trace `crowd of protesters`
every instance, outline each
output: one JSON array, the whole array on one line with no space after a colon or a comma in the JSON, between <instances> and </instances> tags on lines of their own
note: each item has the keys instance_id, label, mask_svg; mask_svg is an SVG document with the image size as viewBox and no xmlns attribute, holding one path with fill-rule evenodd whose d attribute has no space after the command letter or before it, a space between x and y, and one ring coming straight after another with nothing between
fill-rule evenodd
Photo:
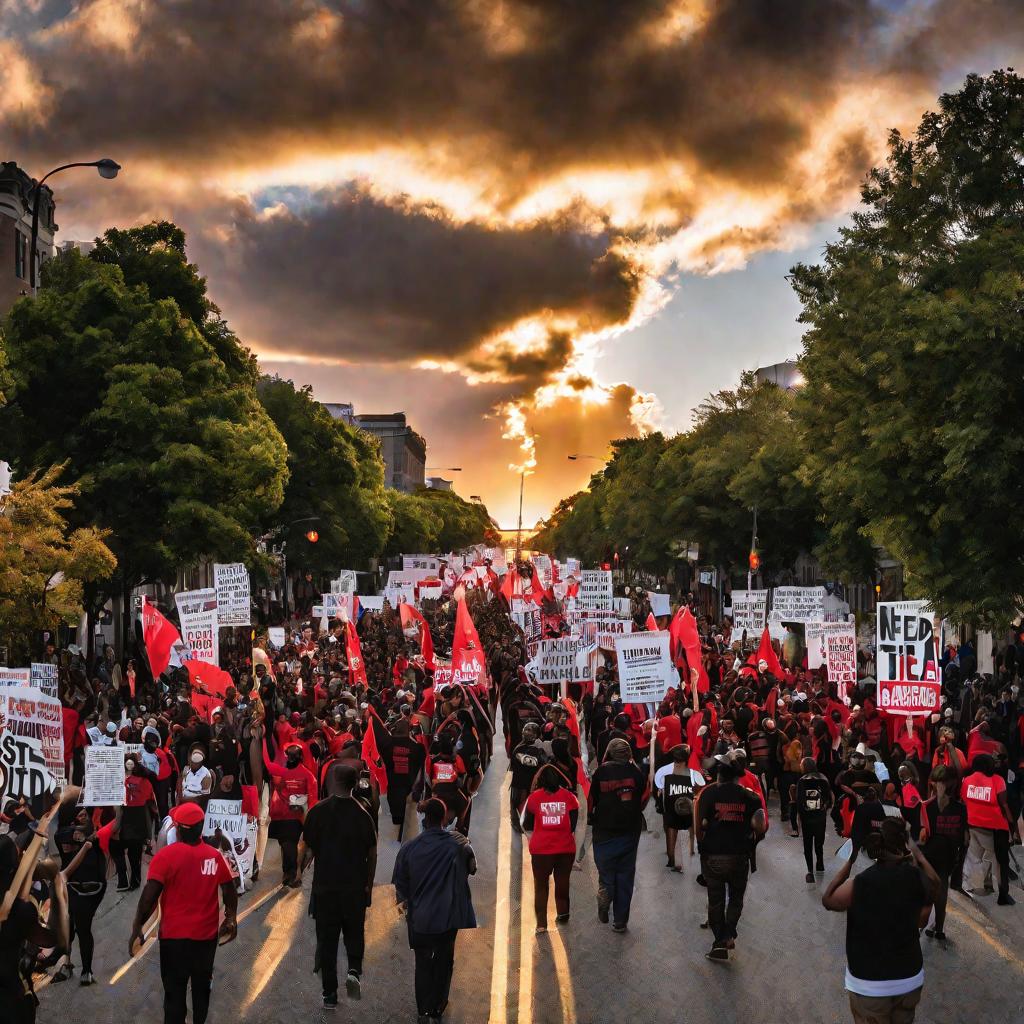
<instances>
[{"instance_id":1,"label":"crowd of protesters","mask_svg":"<svg viewBox=\"0 0 1024 1024\"><path fill-rule=\"evenodd\" d=\"M0 887L9 904L0 935L0 994L19 1021L35 1020L32 978L52 969L51 984L74 978L73 945L77 939L81 985L95 984L92 923L114 875L118 892L142 889L129 947L135 951L158 901L166 1021L184 1021L189 985L194 1024L205 1021L217 942L233 939L239 880L203 838L204 811L211 799L240 800L246 814L261 822L251 878L258 879L268 838L280 845L281 886L298 887L312 862L311 904L325 1008L338 1005L337 951L342 941L347 955L346 994L356 1000L362 991L365 915L372 896L382 793L394 838L402 839L411 806L422 815L422 830L401 849L393 877L415 955L416 1009L422 1022L441 1019L448 1000L457 930L476 926L467 878L477 869L470 838L474 797L500 744L508 758L512 828L529 836L537 932L547 931L549 888L554 887L557 926L569 920L573 868L587 851L578 826L586 821L599 878L597 917L621 934L628 929L640 836L653 825L645 813L651 798L664 826L666 869L676 875L699 853L694 882L707 888L708 959L725 962L736 947L744 894L774 814L782 834L801 838L808 885L823 872L827 832L849 839L846 864L823 894L826 908L848 913L846 983L855 1020L911 1019L923 984L917 919L929 938L943 943L949 889L1011 905L1012 844L1019 841L1024 723L1016 681L1024 669L1024 638L1000 651L994 676L981 677L970 645L948 649L944 658L942 711L907 723L877 707L867 657L860 678L841 699L825 670L807 670L798 645L733 634L730 621L711 622L684 598L700 634L705 688L682 658L679 681L657 706L622 703L613 650L597 650L592 683L539 686L528 672L531 644L498 588L486 583L462 593L485 655L489 677L464 685L437 665L453 648L458 602L448 586L441 600L421 602L422 629L391 607L361 613L357 623L290 623L284 645L230 648L221 662L233 681L212 711L181 668L152 679L141 655L120 665L107 647L90 666L76 646L46 656L58 662L69 789L50 815L22 800L2 808L7 835L0 838ZM125 744L125 801L120 808L88 808L79 802L87 746ZM66 881L67 937L43 928L31 899L57 907L63 898L55 873ZM544 637L568 633L562 606L549 590L541 607ZM864 937L891 916L891 951L864 953ZM667 628L640 593L631 606L636 628ZM882 871L849 875L861 855ZM174 913L183 901L201 905L194 913ZM22 877L31 855L37 879Z\"/></svg>"}]
</instances>

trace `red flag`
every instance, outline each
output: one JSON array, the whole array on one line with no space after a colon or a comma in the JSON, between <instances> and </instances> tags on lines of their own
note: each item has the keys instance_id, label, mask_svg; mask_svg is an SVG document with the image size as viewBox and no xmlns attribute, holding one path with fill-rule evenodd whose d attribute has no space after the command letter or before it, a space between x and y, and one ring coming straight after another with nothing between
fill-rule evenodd
<instances>
[{"instance_id":1,"label":"red flag","mask_svg":"<svg viewBox=\"0 0 1024 1024\"><path fill-rule=\"evenodd\" d=\"M684 607L682 614L678 616L679 622L678 631L682 647L685 652L688 667L698 671L697 689L699 693L707 693L710 688L709 678L703 665L700 640L695 619L688 607Z\"/></svg>"},{"instance_id":2,"label":"red flag","mask_svg":"<svg viewBox=\"0 0 1024 1024\"><path fill-rule=\"evenodd\" d=\"M518 575L515 569L510 567L506 572L502 580L499 590L501 594L505 597L510 607L516 592L516 579Z\"/></svg>"},{"instance_id":3,"label":"red flag","mask_svg":"<svg viewBox=\"0 0 1024 1024\"><path fill-rule=\"evenodd\" d=\"M570 582L567 583L566 594L566 598L574 598L578 596L580 584L579 581L572 577L570 577Z\"/></svg>"},{"instance_id":4,"label":"red flag","mask_svg":"<svg viewBox=\"0 0 1024 1024\"><path fill-rule=\"evenodd\" d=\"M114 827L116 823L116 819L97 829L94 836L102 852L106 855L110 856L110 848Z\"/></svg>"},{"instance_id":5,"label":"red flag","mask_svg":"<svg viewBox=\"0 0 1024 1024\"><path fill-rule=\"evenodd\" d=\"M142 619L144 643L154 679L158 678L168 667L172 648L181 642L180 633L167 618L143 596L142 601Z\"/></svg>"},{"instance_id":6,"label":"red flag","mask_svg":"<svg viewBox=\"0 0 1024 1024\"><path fill-rule=\"evenodd\" d=\"M670 651L673 662L679 668L686 667L684 651L682 619L685 606L681 606L671 620L669 628L670 638Z\"/></svg>"},{"instance_id":7,"label":"red flag","mask_svg":"<svg viewBox=\"0 0 1024 1024\"><path fill-rule=\"evenodd\" d=\"M766 626L763 631L758 649L747 660L746 664L756 668L759 661L763 659L767 662L767 671L780 681L783 677L783 670L781 665L772 645L769 631Z\"/></svg>"},{"instance_id":8,"label":"red flag","mask_svg":"<svg viewBox=\"0 0 1024 1024\"><path fill-rule=\"evenodd\" d=\"M368 683L365 669L365 665L362 657L360 641L354 624L350 621L346 623L346 652L349 669L350 685L361 684L367 687Z\"/></svg>"},{"instance_id":9,"label":"red flag","mask_svg":"<svg viewBox=\"0 0 1024 1024\"><path fill-rule=\"evenodd\" d=\"M377 782L380 793L386 794L388 786L387 773L377 744L375 731L376 725L376 712L368 717L367 725L363 738L361 753L362 759L373 777Z\"/></svg>"},{"instance_id":10,"label":"red flag","mask_svg":"<svg viewBox=\"0 0 1024 1024\"><path fill-rule=\"evenodd\" d=\"M457 611L452 648L452 666L454 682L476 682L482 676L486 679L486 662L477 630L464 600L460 599L457 603Z\"/></svg>"},{"instance_id":11,"label":"red flag","mask_svg":"<svg viewBox=\"0 0 1024 1024\"><path fill-rule=\"evenodd\" d=\"M183 663L188 672L192 693L191 703L199 715L209 722L211 721L213 709L222 705L227 688L234 685L234 681L229 673L212 664L190 659Z\"/></svg>"},{"instance_id":12,"label":"red flag","mask_svg":"<svg viewBox=\"0 0 1024 1024\"><path fill-rule=\"evenodd\" d=\"M532 577L530 598L538 607L542 604L545 595L544 588L536 567L531 562Z\"/></svg>"},{"instance_id":13,"label":"red flag","mask_svg":"<svg viewBox=\"0 0 1024 1024\"><path fill-rule=\"evenodd\" d=\"M659 627L655 618L653 612L649 612L646 622L646 631L658 631Z\"/></svg>"},{"instance_id":14,"label":"red flag","mask_svg":"<svg viewBox=\"0 0 1024 1024\"><path fill-rule=\"evenodd\" d=\"M418 624L420 633L420 644L422 657L427 668L432 670L434 666L434 650L432 638L427 622L421 612L408 602L403 602L400 606L400 618L403 629L407 628L414 622Z\"/></svg>"},{"instance_id":15,"label":"red flag","mask_svg":"<svg viewBox=\"0 0 1024 1024\"><path fill-rule=\"evenodd\" d=\"M567 726L571 734L580 740L580 730L577 712L574 701L566 696L562 701L568 713ZM581 757L576 756L576 781L580 785L585 797L589 801L590 785L590 780L584 768Z\"/></svg>"}]
</instances>

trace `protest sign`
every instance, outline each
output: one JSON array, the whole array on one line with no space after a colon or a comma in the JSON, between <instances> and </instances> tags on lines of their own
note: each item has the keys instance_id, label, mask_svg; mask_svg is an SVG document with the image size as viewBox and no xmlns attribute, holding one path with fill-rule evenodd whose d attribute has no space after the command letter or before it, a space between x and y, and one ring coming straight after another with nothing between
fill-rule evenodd
<instances>
[{"instance_id":1,"label":"protest sign","mask_svg":"<svg viewBox=\"0 0 1024 1024\"><path fill-rule=\"evenodd\" d=\"M660 702L664 697L668 689L678 681L678 675L672 664L669 649L669 631L659 631L622 635L616 638L615 647L620 686L620 695L624 703L637 703Z\"/></svg>"},{"instance_id":2,"label":"protest sign","mask_svg":"<svg viewBox=\"0 0 1024 1024\"><path fill-rule=\"evenodd\" d=\"M383 609L384 595L358 595L359 605L366 610L379 612Z\"/></svg>"},{"instance_id":3,"label":"protest sign","mask_svg":"<svg viewBox=\"0 0 1024 1024\"><path fill-rule=\"evenodd\" d=\"M247 821L245 816L242 812L242 800L210 799L207 804L203 830L203 836L213 836L217 830L233 841L241 840L245 837Z\"/></svg>"},{"instance_id":4,"label":"protest sign","mask_svg":"<svg viewBox=\"0 0 1024 1024\"><path fill-rule=\"evenodd\" d=\"M336 594L355 594L357 586L356 571L348 569L341 570L337 579L331 581L331 593Z\"/></svg>"},{"instance_id":5,"label":"protest sign","mask_svg":"<svg viewBox=\"0 0 1024 1024\"><path fill-rule=\"evenodd\" d=\"M208 588L199 590L181 592L175 595L175 599L179 615L182 640L191 659L219 666L219 645L216 589Z\"/></svg>"},{"instance_id":6,"label":"protest sign","mask_svg":"<svg viewBox=\"0 0 1024 1024\"><path fill-rule=\"evenodd\" d=\"M440 600L443 595L443 587L441 583L430 585L422 584L419 588L419 600Z\"/></svg>"},{"instance_id":7,"label":"protest sign","mask_svg":"<svg viewBox=\"0 0 1024 1024\"><path fill-rule=\"evenodd\" d=\"M286 632L284 627L268 627L268 640L270 644L279 650L284 647L286 640Z\"/></svg>"},{"instance_id":8,"label":"protest sign","mask_svg":"<svg viewBox=\"0 0 1024 1024\"><path fill-rule=\"evenodd\" d=\"M402 603L415 604L416 596L416 585L413 583L406 583L398 584L393 586L389 583L384 592L384 596L392 607L396 607Z\"/></svg>"},{"instance_id":9,"label":"protest sign","mask_svg":"<svg viewBox=\"0 0 1024 1024\"><path fill-rule=\"evenodd\" d=\"M0 669L0 687L8 687L12 686L23 687L31 685L31 670L28 668L10 668L4 667Z\"/></svg>"},{"instance_id":10,"label":"protest sign","mask_svg":"<svg viewBox=\"0 0 1024 1024\"><path fill-rule=\"evenodd\" d=\"M63 719L61 703L56 697L52 697L35 687L27 686L8 686L0 689L0 718L6 731L16 736L27 736L37 741L47 770L59 786L63 786L65 782L63 739Z\"/></svg>"},{"instance_id":11,"label":"protest sign","mask_svg":"<svg viewBox=\"0 0 1024 1024\"><path fill-rule=\"evenodd\" d=\"M589 646L581 646L577 638L568 637L555 639L545 639L538 642L536 652L532 662L527 666L527 670L539 684L556 684L562 682L589 682L593 679L591 655L593 648Z\"/></svg>"},{"instance_id":12,"label":"protest sign","mask_svg":"<svg viewBox=\"0 0 1024 1024\"><path fill-rule=\"evenodd\" d=\"M220 564L214 563L214 577L217 600L217 626L234 626L249 625L251 621L251 602L249 573L243 563Z\"/></svg>"},{"instance_id":13,"label":"protest sign","mask_svg":"<svg viewBox=\"0 0 1024 1024\"><path fill-rule=\"evenodd\" d=\"M671 615L670 594L654 591L648 591L648 597L652 612L655 618Z\"/></svg>"},{"instance_id":14,"label":"protest sign","mask_svg":"<svg viewBox=\"0 0 1024 1024\"><path fill-rule=\"evenodd\" d=\"M0 737L0 796L4 801L25 799L30 802L57 787L59 781L48 771L41 742L32 736L4 732Z\"/></svg>"},{"instance_id":15,"label":"protest sign","mask_svg":"<svg viewBox=\"0 0 1024 1024\"><path fill-rule=\"evenodd\" d=\"M732 595L732 609L733 631L735 635L746 631L749 635L760 634L765 627L767 612L768 590L733 590Z\"/></svg>"},{"instance_id":16,"label":"protest sign","mask_svg":"<svg viewBox=\"0 0 1024 1024\"><path fill-rule=\"evenodd\" d=\"M813 670L824 666L827 670L829 680L838 684L840 696L844 695L846 686L854 684L857 677L857 649L855 624L851 622L807 622L805 626L805 640L809 670Z\"/></svg>"},{"instance_id":17,"label":"protest sign","mask_svg":"<svg viewBox=\"0 0 1024 1024\"><path fill-rule=\"evenodd\" d=\"M56 664L42 663L32 663L30 670L30 685L37 688L49 697L58 698L58 668Z\"/></svg>"},{"instance_id":18,"label":"protest sign","mask_svg":"<svg viewBox=\"0 0 1024 1024\"><path fill-rule=\"evenodd\" d=\"M415 555L402 555L403 567L403 571L414 570L424 570L430 575L437 575L440 565L440 559L435 556L416 554Z\"/></svg>"},{"instance_id":19,"label":"protest sign","mask_svg":"<svg viewBox=\"0 0 1024 1024\"><path fill-rule=\"evenodd\" d=\"M577 558L567 558L564 563L565 569L565 575L572 575L578 578L581 568L580 560Z\"/></svg>"},{"instance_id":20,"label":"protest sign","mask_svg":"<svg viewBox=\"0 0 1024 1024\"><path fill-rule=\"evenodd\" d=\"M612 598L612 605L614 613L618 618L626 619L631 616L632 604L630 598L626 597Z\"/></svg>"},{"instance_id":21,"label":"protest sign","mask_svg":"<svg viewBox=\"0 0 1024 1024\"><path fill-rule=\"evenodd\" d=\"M514 610L510 613L512 619L523 631L527 642L538 640L542 634L541 615L540 610L535 607L525 607L520 610Z\"/></svg>"},{"instance_id":22,"label":"protest sign","mask_svg":"<svg viewBox=\"0 0 1024 1024\"><path fill-rule=\"evenodd\" d=\"M551 587L554 581L552 561L549 555L543 554L533 556L531 560L535 568L542 585L546 589Z\"/></svg>"},{"instance_id":23,"label":"protest sign","mask_svg":"<svg viewBox=\"0 0 1024 1024\"><path fill-rule=\"evenodd\" d=\"M579 633L587 644L597 643L600 635L617 635L630 634L634 632L634 622L630 619L604 618L591 618L583 621Z\"/></svg>"},{"instance_id":24,"label":"protest sign","mask_svg":"<svg viewBox=\"0 0 1024 1024\"><path fill-rule=\"evenodd\" d=\"M414 586L425 579L432 578L436 578L437 574L423 569L412 569L400 571L394 570L389 571L386 586L387 589L403 586Z\"/></svg>"},{"instance_id":25,"label":"protest sign","mask_svg":"<svg viewBox=\"0 0 1024 1024\"><path fill-rule=\"evenodd\" d=\"M122 806L125 800L125 771L123 746L90 746L85 747L85 765L83 805L87 807L112 806Z\"/></svg>"},{"instance_id":26,"label":"protest sign","mask_svg":"<svg viewBox=\"0 0 1024 1024\"><path fill-rule=\"evenodd\" d=\"M888 712L899 714L930 714L939 710L941 686L938 670L932 612L927 602L919 601L880 602L877 607L876 630L876 671L878 687L878 706Z\"/></svg>"},{"instance_id":27,"label":"protest sign","mask_svg":"<svg viewBox=\"0 0 1024 1024\"><path fill-rule=\"evenodd\" d=\"M314 617L325 617L355 621L354 608L353 604L355 596L353 593L330 593L322 595L322 605L317 606L323 608L323 615Z\"/></svg>"},{"instance_id":28,"label":"protest sign","mask_svg":"<svg viewBox=\"0 0 1024 1024\"><path fill-rule=\"evenodd\" d=\"M613 590L611 570L585 570L580 573L579 606L582 610L599 610L610 611L612 608Z\"/></svg>"},{"instance_id":29,"label":"protest sign","mask_svg":"<svg viewBox=\"0 0 1024 1024\"><path fill-rule=\"evenodd\" d=\"M825 588L821 586L809 587L788 587L777 587L772 590L772 618L779 622L795 622L824 621ZM734 592L734 611L735 609L736 592Z\"/></svg>"}]
</instances>

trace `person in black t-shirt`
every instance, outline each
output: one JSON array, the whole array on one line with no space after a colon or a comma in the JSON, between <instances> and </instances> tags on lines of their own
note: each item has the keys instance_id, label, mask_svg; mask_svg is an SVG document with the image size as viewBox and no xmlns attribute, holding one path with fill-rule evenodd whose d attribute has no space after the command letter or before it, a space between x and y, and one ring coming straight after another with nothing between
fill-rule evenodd
<instances>
[{"instance_id":1,"label":"person in black t-shirt","mask_svg":"<svg viewBox=\"0 0 1024 1024\"><path fill-rule=\"evenodd\" d=\"M829 910L847 913L846 945L847 967L845 984L854 1021L900 1020L901 1024L911 1024L922 993L924 974L918 929L927 922L939 878L916 845L908 837L903 818L885 818L879 831L868 834L865 849L875 863L854 878L849 878L856 855L855 851L823 893L822 905Z\"/></svg>"},{"instance_id":2,"label":"person in black t-shirt","mask_svg":"<svg viewBox=\"0 0 1024 1024\"><path fill-rule=\"evenodd\" d=\"M512 826L515 831L522 833L520 815L527 798L530 793L533 781L540 768L549 761L546 750L540 741L541 728L537 723L529 722L522 729L523 740L513 749L508 767L511 774L510 802Z\"/></svg>"},{"instance_id":3,"label":"person in black t-shirt","mask_svg":"<svg viewBox=\"0 0 1024 1024\"><path fill-rule=\"evenodd\" d=\"M808 757L801 762L803 773L794 785L790 786L790 797L799 819L807 871L805 879L807 883L814 883L814 870L824 872L823 854L828 811L832 803L832 791L827 778L817 770L817 763L814 758ZM812 851L817 860L812 863Z\"/></svg>"},{"instance_id":4,"label":"person in black t-shirt","mask_svg":"<svg viewBox=\"0 0 1024 1024\"><path fill-rule=\"evenodd\" d=\"M734 948L750 864L749 857L754 835L763 835L767 830L767 821L759 797L737 783L738 769L736 751L716 755L718 781L700 790L695 813L696 835L700 852L702 874L707 883L708 918L714 937L712 948L705 956L714 961L729 960L729 949Z\"/></svg>"},{"instance_id":5,"label":"person in black t-shirt","mask_svg":"<svg viewBox=\"0 0 1024 1024\"><path fill-rule=\"evenodd\" d=\"M960 864L966 842L967 828L967 808L957 797L958 775L951 769L939 764L933 771L930 778L936 795L922 805L921 836L922 852L938 876L939 882L934 900L935 912L934 926L925 930L927 936L944 943L946 939L944 929L950 877L955 868Z\"/></svg>"},{"instance_id":6,"label":"person in black t-shirt","mask_svg":"<svg viewBox=\"0 0 1024 1024\"><path fill-rule=\"evenodd\" d=\"M873 833L880 833L883 824L887 816L884 806L879 800L877 787L869 786L864 791L863 800L854 811L850 834L853 846L853 854L854 860L861 849L865 847L868 836Z\"/></svg>"},{"instance_id":7,"label":"person in black t-shirt","mask_svg":"<svg viewBox=\"0 0 1024 1024\"><path fill-rule=\"evenodd\" d=\"M299 852L300 871L314 860L314 873L311 891L310 914L315 918L317 939L316 964L321 973L325 1008L337 1006L337 957L339 936L343 936L348 962L346 990L350 998L360 999L366 909L370 905L377 858L377 835L374 822L363 803L352 797L359 775L352 765L338 764L332 767L326 788L334 794L315 804L304 817Z\"/></svg>"},{"instance_id":8,"label":"person in black t-shirt","mask_svg":"<svg viewBox=\"0 0 1024 1024\"><path fill-rule=\"evenodd\" d=\"M647 777L636 765L628 742L622 738L614 738L608 745L604 762L592 776L589 800L589 820L593 827L593 855L599 873L598 918L603 924L608 922L610 908L614 916L613 929L617 932L626 932L634 884L637 853L643 820L643 810L648 798Z\"/></svg>"}]
</instances>

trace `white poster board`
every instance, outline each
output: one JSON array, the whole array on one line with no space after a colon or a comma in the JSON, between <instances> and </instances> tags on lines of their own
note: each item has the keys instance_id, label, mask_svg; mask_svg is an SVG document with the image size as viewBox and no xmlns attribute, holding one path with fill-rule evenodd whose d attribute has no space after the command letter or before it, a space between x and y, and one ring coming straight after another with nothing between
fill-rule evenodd
<instances>
[{"instance_id":1,"label":"white poster board","mask_svg":"<svg viewBox=\"0 0 1024 1024\"><path fill-rule=\"evenodd\" d=\"M733 590L732 595L732 608L733 630L736 635L746 631L748 635L760 634L766 626L768 595L768 590Z\"/></svg>"},{"instance_id":2,"label":"white poster board","mask_svg":"<svg viewBox=\"0 0 1024 1024\"><path fill-rule=\"evenodd\" d=\"M358 595L359 605L365 610L375 612L379 612L383 610L384 595Z\"/></svg>"},{"instance_id":3,"label":"white poster board","mask_svg":"<svg viewBox=\"0 0 1024 1024\"><path fill-rule=\"evenodd\" d=\"M242 812L242 800L210 799L207 804L203 830L203 836L212 836L219 829L222 834L234 841L242 840L246 834L246 817Z\"/></svg>"},{"instance_id":4,"label":"white poster board","mask_svg":"<svg viewBox=\"0 0 1024 1024\"><path fill-rule=\"evenodd\" d=\"M87 807L120 806L125 803L125 751L122 745L104 746L91 746L85 747L85 768L82 804Z\"/></svg>"},{"instance_id":5,"label":"white poster board","mask_svg":"<svg viewBox=\"0 0 1024 1024\"><path fill-rule=\"evenodd\" d=\"M30 736L5 732L0 735L0 798L4 801L10 799L32 801L46 793L52 792L59 783L48 770L40 740Z\"/></svg>"},{"instance_id":6,"label":"white poster board","mask_svg":"<svg viewBox=\"0 0 1024 1024\"><path fill-rule=\"evenodd\" d=\"M788 586L772 589L772 618L779 622L795 622L824 621L826 591L823 586L802 587ZM734 591L734 611L737 591Z\"/></svg>"},{"instance_id":7,"label":"white poster board","mask_svg":"<svg viewBox=\"0 0 1024 1024\"><path fill-rule=\"evenodd\" d=\"M286 640L286 632L284 627L268 627L268 640L271 645L279 650L285 646Z\"/></svg>"},{"instance_id":8,"label":"white poster board","mask_svg":"<svg viewBox=\"0 0 1024 1024\"><path fill-rule=\"evenodd\" d=\"M615 647L619 678L621 699L625 703L661 702L668 689L678 681L678 674L673 667L670 655L668 631L657 631L616 636Z\"/></svg>"},{"instance_id":9,"label":"white poster board","mask_svg":"<svg viewBox=\"0 0 1024 1024\"><path fill-rule=\"evenodd\" d=\"M555 639L545 639L538 642L534 658L525 668L538 684L555 684L563 682L574 682L585 683L593 680L592 652L596 649L593 645L589 646L581 645L578 638L567 637Z\"/></svg>"},{"instance_id":10,"label":"white poster board","mask_svg":"<svg viewBox=\"0 0 1024 1024\"><path fill-rule=\"evenodd\" d=\"M402 558L403 566L403 571L425 571L427 575L437 575L440 565L440 559L436 556L425 555L421 554L405 555L403 554Z\"/></svg>"},{"instance_id":11,"label":"white poster board","mask_svg":"<svg viewBox=\"0 0 1024 1024\"><path fill-rule=\"evenodd\" d=\"M58 665L49 663L32 663L30 670L30 685L40 690L46 695L53 698L58 698Z\"/></svg>"},{"instance_id":12,"label":"white poster board","mask_svg":"<svg viewBox=\"0 0 1024 1024\"><path fill-rule=\"evenodd\" d=\"M877 605L876 626L876 673L878 688L878 706L888 712L899 714L930 714L940 709L941 682L938 669L932 610L926 601L881 602Z\"/></svg>"},{"instance_id":13,"label":"white poster board","mask_svg":"<svg viewBox=\"0 0 1024 1024\"><path fill-rule=\"evenodd\" d=\"M214 563L214 576L217 599L217 626L242 626L251 624L251 598L249 574L244 564L240 563L219 564Z\"/></svg>"},{"instance_id":14,"label":"white poster board","mask_svg":"<svg viewBox=\"0 0 1024 1024\"><path fill-rule=\"evenodd\" d=\"M65 785L62 706L59 700L32 686L7 686L0 689L0 717L3 721L3 732L14 736L29 737L37 741L47 770L59 786Z\"/></svg>"},{"instance_id":15,"label":"white poster board","mask_svg":"<svg viewBox=\"0 0 1024 1024\"><path fill-rule=\"evenodd\" d=\"M647 594L653 615L657 618L671 615L670 594L656 591L648 591Z\"/></svg>"},{"instance_id":16,"label":"white poster board","mask_svg":"<svg viewBox=\"0 0 1024 1024\"><path fill-rule=\"evenodd\" d=\"M336 594L355 594L357 587L356 570L345 569L347 570L341 570L337 579L331 581L331 593Z\"/></svg>"},{"instance_id":17,"label":"white poster board","mask_svg":"<svg viewBox=\"0 0 1024 1024\"><path fill-rule=\"evenodd\" d=\"M805 639L809 669L813 670L823 666L827 669L829 680L845 686L855 684L857 676L857 643L855 622L810 622L805 624Z\"/></svg>"},{"instance_id":18,"label":"white poster board","mask_svg":"<svg viewBox=\"0 0 1024 1024\"><path fill-rule=\"evenodd\" d=\"M585 570L580 573L580 585L578 599L580 609L592 611L612 611L613 593L612 574L610 570Z\"/></svg>"},{"instance_id":19,"label":"white poster board","mask_svg":"<svg viewBox=\"0 0 1024 1024\"><path fill-rule=\"evenodd\" d=\"M179 615L182 640L191 659L205 662L219 667L219 645L217 608L218 604L216 588L208 588L199 590L181 592L175 595L175 599Z\"/></svg>"}]
</instances>

